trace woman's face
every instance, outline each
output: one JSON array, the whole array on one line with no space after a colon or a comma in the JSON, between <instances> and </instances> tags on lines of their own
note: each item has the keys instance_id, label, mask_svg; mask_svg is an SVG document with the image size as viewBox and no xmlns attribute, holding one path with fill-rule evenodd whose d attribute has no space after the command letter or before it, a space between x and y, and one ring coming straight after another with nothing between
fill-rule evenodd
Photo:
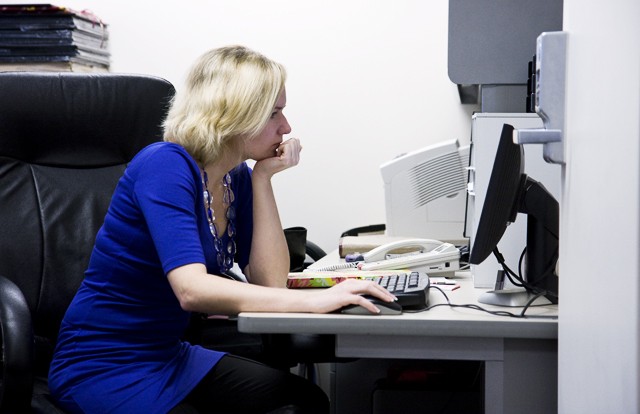
<instances>
[{"instance_id":1,"label":"woman's face","mask_svg":"<svg viewBox=\"0 0 640 414\"><path fill-rule=\"evenodd\" d=\"M283 88L277 99L275 107L272 112L271 116L264 128L254 137L246 141L245 150L247 158L258 161L268 158L278 156L276 151L283 140L283 135L291 133L291 128L283 112L286 105L286 90Z\"/></svg>"}]
</instances>

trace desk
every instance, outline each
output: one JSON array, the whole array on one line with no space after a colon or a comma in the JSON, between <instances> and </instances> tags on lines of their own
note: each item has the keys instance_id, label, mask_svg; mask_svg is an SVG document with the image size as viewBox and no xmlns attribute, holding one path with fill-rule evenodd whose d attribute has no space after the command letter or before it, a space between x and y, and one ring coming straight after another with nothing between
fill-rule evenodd
<instances>
[{"instance_id":1,"label":"desk","mask_svg":"<svg viewBox=\"0 0 640 414\"><path fill-rule=\"evenodd\" d=\"M239 331L257 333L308 333L336 335L336 356L346 358L449 360L484 361L485 399L485 413L552 413L557 411L557 339L558 333L557 304L529 309L526 313L537 318L521 319L490 315L483 312L463 308L437 307L426 312L387 316L324 315L293 313L241 313L238 318ZM477 297L485 290L475 289L469 272L459 272L456 277L462 288L447 293L452 303L458 304L477 303ZM430 290L430 304L445 303L443 295L435 289ZM354 412L341 400L335 401L332 394L332 404L339 403L335 410L336 414ZM519 312L520 308L505 308L483 305L487 309ZM340 378L335 377L332 391L341 388Z\"/></svg>"}]
</instances>

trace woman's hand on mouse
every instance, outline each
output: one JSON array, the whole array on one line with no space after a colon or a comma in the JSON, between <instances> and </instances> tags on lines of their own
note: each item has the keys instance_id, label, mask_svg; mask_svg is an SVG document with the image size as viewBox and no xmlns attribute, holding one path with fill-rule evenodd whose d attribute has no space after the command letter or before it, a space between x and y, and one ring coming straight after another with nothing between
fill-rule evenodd
<instances>
[{"instance_id":1,"label":"woman's hand on mouse","mask_svg":"<svg viewBox=\"0 0 640 414\"><path fill-rule=\"evenodd\" d=\"M312 292L313 297L309 300L313 308L311 312L318 313L328 313L349 305L359 305L375 314L381 311L370 301L361 295L368 295L373 296L387 302L394 302L397 298L386 289L375 282L356 279L348 279L328 289Z\"/></svg>"}]
</instances>

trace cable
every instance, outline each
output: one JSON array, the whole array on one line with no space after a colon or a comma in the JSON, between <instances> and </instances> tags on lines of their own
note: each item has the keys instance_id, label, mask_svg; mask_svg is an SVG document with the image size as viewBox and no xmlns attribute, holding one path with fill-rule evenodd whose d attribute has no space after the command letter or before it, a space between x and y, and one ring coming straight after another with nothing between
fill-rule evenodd
<instances>
[{"instance_id":1,"label":"cable","mask_svg":"<svg viewBox=\"0 0 640 414\"><path fill-rule=\"evenodd\" d=\"M446 303L435 304L419 310L403 310L403 313L418 313L428 311L437 307L447 306L453 308L464 308L483 312L498 316L517 318L527 318L532 319L536 318L545 319L557 319L557 316L552 316L544 315L540 316L530 315L526 315L526 312L537 299L545 294L545 292L536 293L525 305L520 313L518 314L506 311L498 311L490 310L476 304L452 304L444 290L436 286L432 286L430 287L441 292L445 299Z\"/></svg>"},{"instance_id":2,"label":"cable","mask_svg":"<svg viewBox=\"0 0 640 414\"><path fill-rule=\"evenodd\" d=\"M493 251L494 256L505 272L510 282L515 286L525 288L530 293L537 296L535 297L545 296L551 296L555 298L558 297L557 293L542 289L531 284L524 280L522 268L527 249L526 246L521 254L518 265L518 275L507 266L504 258L496 246ZM544 271L537 280L543 280L554 274L558 254L556 253Z\"/></svg>"},{"instance_id":3,"label":"cable","mask_svg":"<svg viewBox=\"0 0 640 414\"><path fill-rule=\"evenodd\" d=\"M517 274L507 266L505 259L496 246L493 251L493 253L500 266L502 267L510 282L514 285L518 287L523 287L527 289L526 283L522 277L521 278L521 273Z\"/></svg>"}]
</instances>

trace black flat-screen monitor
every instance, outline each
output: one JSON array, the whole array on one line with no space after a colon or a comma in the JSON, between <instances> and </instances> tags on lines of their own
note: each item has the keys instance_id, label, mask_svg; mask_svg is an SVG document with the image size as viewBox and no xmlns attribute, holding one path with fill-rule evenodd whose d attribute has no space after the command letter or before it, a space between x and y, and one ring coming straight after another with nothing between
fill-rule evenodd
<instances>
[{"instance_id":1,"label":"black flat-screen monitor","mask_svg":"<svg viewBox=\"0 0 640 414\"><path fill-rule=\"evenodd\" d=\"M524 149L513 142L513 126L504 123L498 146L490 179L477 227L472 241L469 262L476 265L480 264L493 252L508 274L510 270L504 263L497 247L508 225L516 220L518 212L527 214L527 230L524 275L515 275L530 295L543 295L552 303L558 303L558 277L556 271L556 264L558 259L559 205L556 199L546 190L542 184L524 174Z\"/></svg>"}]
</instances>

